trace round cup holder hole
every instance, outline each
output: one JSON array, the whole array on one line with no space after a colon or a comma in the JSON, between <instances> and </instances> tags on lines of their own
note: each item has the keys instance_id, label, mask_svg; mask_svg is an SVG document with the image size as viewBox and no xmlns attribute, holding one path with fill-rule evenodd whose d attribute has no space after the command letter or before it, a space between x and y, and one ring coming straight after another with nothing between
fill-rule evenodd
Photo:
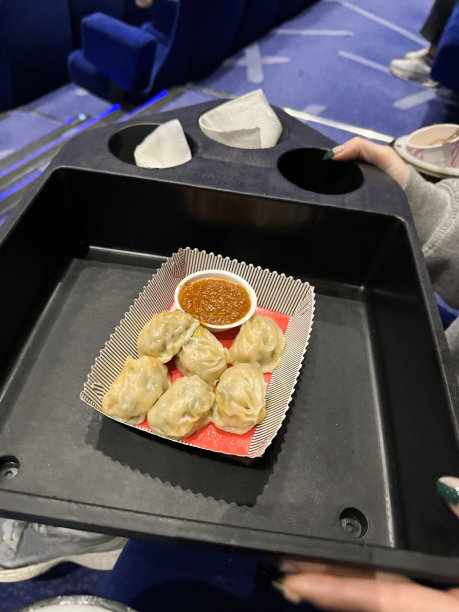
<instances>
[{"instance_id":1,"label":"round cup holder hole","mask_svg":"<svg viewBox=\"0 0 459 612\"><path fill-rule=\"evenodd\" d=\"M368 532L368 522L363 512L355 508L350 507L342 511L339 518L341 527L345 534L353 538L361 538Z\"/></svg>"},{"instance_id":2,"label":"round cup holder hole","mask_svg":"<svg viewBox=\"0 0 459 612\"><path fill-rule=\"evenodd\" d=\"M290 182L305 190L311 191L315 193L337 195L352 192L359 188L363 182L363 174L356 162L337 162L323 159L326 150L312 147L291 150L283 154L278 161L278 168L281 174Z\"/></svg>"},{"instance_id":3,"label":"round cup holder hole","mask_svg":"<svg viewBox=\"0 0 459 612\"><path fill-rule=\"evenodd\" d=\"M20 465L18 460L16 457L9 455L0 457L0 483L12 479L18 475Z\"/></svg>"},{"instance_id":4,"label":"round cup holder hole","mask_svg":"<svg viewBox=\"0 0 459 612\"><path fill-rule=\"evenodd\" d=\"M116 157L122 161L136 166L134 155L135 148L160 125L158 124L144 124L125 127L111 137L108 144L110 150ZM197 150L197 146L195 142L189 135L185 133L188 145L190 148L192 156L194 156Z\"/></svg>"}]
</instances>

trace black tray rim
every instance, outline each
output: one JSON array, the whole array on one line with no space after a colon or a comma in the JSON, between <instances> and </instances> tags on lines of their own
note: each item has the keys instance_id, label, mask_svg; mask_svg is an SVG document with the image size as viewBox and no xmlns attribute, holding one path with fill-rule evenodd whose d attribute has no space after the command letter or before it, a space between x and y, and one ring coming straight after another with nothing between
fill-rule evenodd
<instances>
[{"instance_id":1,"label":"black tray rim","mask_svg":"<svg viewBox=\"0 0 459 612\"><path fill-rule=\"evenodd\" d=\"M387 548L371 544L338 541L288 534L272 533L257 529L214 524L188 519L168 517L57 499L10 490L5 490L0 486L2 513L13 518L22 517L26 520L33 520L132 537L164 537L213 544L218 538L220 545L250 550L255 553L320 560L333 559L338 562L406 574L415 578L454 583L459 575L459 557L447 557L400 549ZM448 396L456 438L459 444L459 390L454 372L443 363L448 349L433 293L427 290L428 276L411 216L400 213L364 209L347 205L348 209L396 218L404 225L415 257L416 270L421 281L424 304L434 338L434 343ZM139 180L158 182L166 181L198 188L219 190L216 188L151 174L139 176L135 171L142 170L120 161L126 168L125 173L108 168L94 170L79 160L71 161L74 144L71 140L43 173L30 187L26 197L14 210L0 229L0 248L55 173L64 170L74 170L111 175L116 174L131 176ZM91 132L108 137L127 126L150 123L154 126L158 114L98 128ZM303 204L321 205L342 208L337 201L309 202L299 196L287 196L283 198L263 194L263 198ZM125 525L133 513L138 518L138 531L126 530ZM289 129L299 122L280 110ZM211 107L222 103L213 101L195 107ZM248 549L246 535L249 529L253 544ZM76 139L86 143L88 134L82 133ZM182 108L167 114L177 116ZM259 193L245 193L245 195L260 197ZM24 512L17 512L18 507L24 508ZM163 121L166 113L160 113ZM362 163L364 173L368 170Z\"/></svg>"}]
</instances>

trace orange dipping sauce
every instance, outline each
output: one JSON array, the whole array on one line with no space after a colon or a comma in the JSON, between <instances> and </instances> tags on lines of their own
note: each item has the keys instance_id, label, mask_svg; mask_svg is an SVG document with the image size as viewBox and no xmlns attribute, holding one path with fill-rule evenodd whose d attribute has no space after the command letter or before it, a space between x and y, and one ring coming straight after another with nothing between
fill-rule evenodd
<instances>
[{"instance_id":1,"label":"orange dipping sauce","mask_svg":"<svg viewBox=\"0 0 459 612\"><path fill-rule=\"evenodd\" d=\"M213 325L228 325L236 322L243 318L249 311L251 306L250 296L244 287L228 280L216 278L204 278L186 284L179 296L179 302L182 309L201 322Z\"/></svg>"}]
</instances>

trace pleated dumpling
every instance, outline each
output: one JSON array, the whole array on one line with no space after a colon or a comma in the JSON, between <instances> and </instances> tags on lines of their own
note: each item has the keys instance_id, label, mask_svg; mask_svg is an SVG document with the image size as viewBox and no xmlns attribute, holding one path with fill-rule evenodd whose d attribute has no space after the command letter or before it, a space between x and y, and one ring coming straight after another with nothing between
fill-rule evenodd
<instances>
[{"instance_id":1,"label":"pleated dumpling","mask_svg":"<svg viewBox=\"0 0 459 612\"><path fill-rule=\"evenodd\" d=\"M114 381L102 401L102 411L109 416L121 419L129 424L136 425L144 421L147 413L171 383L167 367L154 357L143 356L136 360L129 355L126 360L122 371Z\"/></svg>"},{"instance_id":2,"label":"pleated dumpling","mask_svg":"<svg viewBox=\"0 0 459 612\"><path fill-rule=\"evenodd\" d=\"M188 437L209 423L211 419L211 412L215 396L210 386L197 375L177 379L149 411L147 417L149 425L152 431L171 438L180 439Z\"/></svg>"},{"instance_id":3,"label":"pleated dumpling","mask_svg":"<svg viewBox=\"0 0 459 612\"><path fill-rule=\"evenodd\" d=\"M175 359L175 363L177 367L186 377L195 374L199 376L211 386L216 383L227 366L225 351L222 345L212 333L206 328L199 326L195 331L189 341L180 350Z\"/></svg>"},{"instance_id":4,"label":"pleated dumpling","mask_svg":"<svg viewBox=\"0 0 459 612\"><path fill-rule=\"evenodd\" d=\"M250 363L257 364L264 373L271 372L279 365L284 351L286 342L285 337L278 325L269 317L259 315L255 315L245 323L241 327L229 351L229 362L233 364L246 363Z\"/></svg>"},{"instance_id":5,"label":"pleated dumpling","mask_svg":"<svg viewBox=\"0 0 459 612\"><path fill-rule=\"evenodd\" d=\"M161 312L153 315L149 322L145 325L139 334L137 342L138 356L147 355L158 358L163 363L169 362L172 358L190 338L200 324L191 315L180 310L168 311Z\"/></svg>"},{"instance_id":6,"label":"pleated dumpling","mask_svg":"<svg viewBox=\"0 0 459 612\"><path fill-rule=\"evenodd\" d=\"M215 391L215 401L212 420L219 429L236 434L243 434L247 432L255 425L261 422L266 415L265 397L266 393L266 384L262 371L257 365L249 364L239 364L227 369L222 375Z\"/></svg>"}]
</instances>

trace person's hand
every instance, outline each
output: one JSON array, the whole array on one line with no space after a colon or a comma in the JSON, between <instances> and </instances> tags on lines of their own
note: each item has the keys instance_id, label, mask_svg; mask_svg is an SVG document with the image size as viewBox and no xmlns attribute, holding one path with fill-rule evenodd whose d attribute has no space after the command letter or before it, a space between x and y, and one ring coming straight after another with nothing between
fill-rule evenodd
<instances>
[{"instance_id":1,"label":"person's hand","mask_svg":"<svg viewBox=\"0 0 459 612\"><path fill-rule=\"evenodd\" d=\"M335 161L348 161L358 159L365 161L374 165L389 175L404 189L408 181L410 172L410 168L398 155L391 147L384 145L379 145L359 137L355 137L347 141L343 144L335 147L328 152L325 156Z\"/></svg>"},{"instance_id":2,"label":"person's hand","mask_svg":"<svg viewBox=\"0 0 459 612\"><path fill-rule=\"evenodd\" d=\"M284 595L290 602L297 603L307 601L321 610L348 612L459 612L459 587L448 591L440 591L419 585L406 578L394 575L377 572L368 572L322 564L287 561L281 568L287 575L282 584Z\"/></svg>"},{"instance_id":3,"label":"person's hand","mask_svg":"<svg viewBox=\"0 0 459 612\"><path fill-rule=\"evenodd\" d=\"M422 586L404 577L385 573L368 571L330 565L289 560L283 563L281 569L286 575L281 585L285 597L295 603L306 601L323 610L346 612L459 612L459 588L442 591ZM459 517L459 478L443 477L437 483L437 490L448 503L452 511Z\"/></svg>"}]
</instances>

